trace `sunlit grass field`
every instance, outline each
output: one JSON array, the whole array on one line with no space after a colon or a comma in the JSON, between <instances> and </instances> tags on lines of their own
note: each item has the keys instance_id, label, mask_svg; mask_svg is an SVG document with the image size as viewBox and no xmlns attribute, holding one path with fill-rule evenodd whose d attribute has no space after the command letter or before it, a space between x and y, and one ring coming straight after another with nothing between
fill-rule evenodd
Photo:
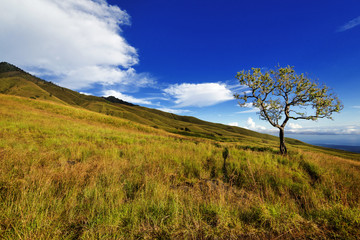
<instances>
[{"instance_id":1,"label":"sunlit grass field","mask_svg":"<svg viewBox=\"0 0 360 240\"><path fill-rule=\"evenodd\" d=\"M209 139L181 136L119 118L56 103L0 94L0 239L251 239L324 239L328 238L345 239L358 239L360 235L360 162L315 151L312 147L289 145L290 154L286 156L278 155L277 141L263 140L250 136L239 142L219 142Z\"/></svg>"}]
</instances>

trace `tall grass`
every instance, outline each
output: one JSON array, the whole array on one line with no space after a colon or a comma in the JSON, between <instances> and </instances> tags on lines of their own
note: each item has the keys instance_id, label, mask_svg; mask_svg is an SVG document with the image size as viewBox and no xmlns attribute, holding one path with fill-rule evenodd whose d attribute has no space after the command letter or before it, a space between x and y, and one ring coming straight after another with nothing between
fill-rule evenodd
<instances>
[{"instance_id":1,"label":"tall grass","mask_svg":"<svg viewBox=\"0 0 360 240\"><path fill-rule=\"evenodd\" d=\"M293 238L300 239L323 238L356 239L360 234L360 173L360 162L303 150L293 147L288 157L276 153L276 146L245 142L235 143L222 143L197 138L183 137L121 119L75 108L42 101L0 95L0 238L9 239L137 239L141 238L176 239L236 239ZM224 148L229 152L224 162Z\"/></svg>"}]
</instances>

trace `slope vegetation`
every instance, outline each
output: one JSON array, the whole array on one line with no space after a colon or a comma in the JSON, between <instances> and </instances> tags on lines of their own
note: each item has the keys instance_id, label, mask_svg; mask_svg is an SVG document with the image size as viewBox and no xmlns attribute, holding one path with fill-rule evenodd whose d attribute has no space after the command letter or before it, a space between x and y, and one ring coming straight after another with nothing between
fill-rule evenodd
<instances>
[{"instance_id":1,"label":"slope vegetation","mask_svg":"<svg viewBox=\"0 0 360 240\"><path fill-rule=\"evenodd\" d=\"M139 123L166 130L170 132L177 133L184 135L205 137L217 140L229 141L234 140L241 140L245 136L250 136L264 139L275 140L276 138L272 136L251 131L241 128L212 123L200 120L193 117L181 116L156 110L130 104L115 98L103 98L85 95L79 93L65 88L60 87L54 84L35 77L8 63L2 62L0 65L0 93L28 97L35 99L44 99L57 102L61 102L69 105L81 107L90 110L127 119Z\"/></svg>"},{"instance_id":2,"label":"slope vegetation","mask_svg":"<svg viewBox=\"0 0 360 240\"><path fill-rule=\"evenodd\" d=\"M66 88L61 87L33 76L27 73L13 65L5 62L0 62L0 93L25 97L33 99L40 99L77 107L112 116L118 117L170 132L187 136L199 137L211 139L224 142L240 142L248 147L252 148L258 146L265 147L269 143L273 144L278 141L277 137L252 131L237 127L208 122L189 116L181 116L157 110L139 106L123 101L114 97L103 98L94 96L84 95ZM299 148L328 153L337 156L360 160L360 154L357 154L344 151L312 146L293 139L287 139L287 143Z\"/></svg>"},{"instance_id":3,"label":"slope vegetation","mask_svg":"<svg viewBox=\"0 0 360 240\"><path fill-rule=\"evenodd\" d=\"M6 239L211 239L324 239L328 238L345 239L357 239L360 233L360 162L302 149L295 146L290 147L290 156L282 156L276 153L277 142L247 136L247 140L234 143L178 135L120 118L99 113L53 101L0 94L0 237Z\"/></svg>"}]
</instances>

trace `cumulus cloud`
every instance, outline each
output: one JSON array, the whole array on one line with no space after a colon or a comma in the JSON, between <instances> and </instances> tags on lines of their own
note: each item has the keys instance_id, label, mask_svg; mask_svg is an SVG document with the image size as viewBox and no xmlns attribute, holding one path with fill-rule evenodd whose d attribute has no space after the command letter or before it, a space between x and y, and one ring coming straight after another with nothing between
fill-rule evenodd
<instances>
[{"instance_id":1,"label":"cumulus cloud","mask_svg":"<svg viewBox=\"0 0 360 240\"><path fill-rule=\"evenodd\" d=\"M0 31L2 35L0 39L0 51L7 61L17 65L41 77L49 75L60 85L75 89L82 89L87 88L96 83L108 85L115 84L130 84L131 79L142 79L141 84L152 84L148 76L139 76L132 67L139 62L137 50L129 44L122 35L121 26L130 24L130 17L127 13L116 6L109 5L105 0L12 0L10 1L0 1L0 8L2 12L0 16Z\"/></svg>"},{"instance_id":2,"label":"cumulus cloud","mask_svg":"<svg viewBox=\"0 0 360 240\"><path fill-rule=\"evenodd\" d=\"M239 125L239 123L237 122L231 122L233 123L228 123L229 126L234 126L238 127Z\"/></svg>"},{"instance_id":3,"label":"cumulus cloud","mask_svg":"<svg viewBox=\"0 0 360 240\"><path fill-rule=\"evenodd\" d=\"M192 111L181 109L174 109L162 107L163 108L157 108L157 110L158 110L170 113L177 114L182 114L189 113Z\"/></svg>"},{"instance_id":4,"label":"cumulus cloud","mask_svg":"<svg viewBox=\"0 0 360 240\"><path fill-rule=\"evenodd\" d=\"M289 122L285 128L285 137L287 134L306 135L360 135L360 124L348 125L321 126L309 127L305 127L293 122ZM267 127L258 124L252 119L254 118L249 117L244 125L243 128L263 133L277 135L279 130L276 128L271 126ZM227 124L233 126L238 123L233 123ZM262 121L265 123L267 121Z\"/></svg>"},{"instance_id":5,"label":"cumulus cloud","mask_svg":"<svg viewBox=\"0 0 360 240\"><path fill-rule=\"evenodd\" d=\"M258 124L252 119L254 118L249 117L246 122L246 124L244 127L244 128L255 131L265 133L272 134L276 134L278 131L278 129L273 127L267 128L264 126ZM293 123L289 123L286 128L285 131L287 133L297 134L298 133L302 133L304 130L302 126L298 124Z\"/></svg>"},{"instance_id":6,"label":"cumulus cloud","mask_svg":"<svg viewBox=\"0 0 360 240\"><path fill-rule=\"evenodd\" d=\"M243 107L249 108L253 108L253 103L245 103Z\"/></svg>"},{"instance_id":7,"label":"cumulus cloud","mask_svg":"<svg viewBox=\"0 0 360 240\"><path fill-rule=\"evenodd\" d=\"M210 83L194 84L184 83L182 84L178 84L172 85L165 89L164 92L174 98L175 98L176 107L185 107L189 106L202 107L214 105L222 102L234 99L232 93L225 84L215 83Z\"/></svg>"},{"instance_id":8,"label":"cumulus cloud","mask_svg":"<svg viewBox=\"0 0 360 240\"><path fill-rule=\"evenodd\" d=\"M92 94L91 93L83 92L78 92L81 94L91 96Z\"/></svg>"},{"instance_id":9,"label":"cumulus cloud","mask_svg":"<svg viewBox=\"0 0 360 240\"><path fill-rule=\"evenodd\" d=\"M113 96L124 101L136 104L142 104L151 105L152 103L146 99L143 99L135 98L131 96L123 94L120 92L113 90L105 90L103 93L105 97L112 96Z\"/></svg>"},{"instance_id":10,"label":"cumulus cloud","mask_svg":"<svg viewBox=\"0 0 360 240\"><path fill-rule=\"evenodd\" d=\"M133 68L129 68L125 70L122 70L116 67L112 66L84 66L84 67L69 71L66 76L62 77L61 84L65 86L70 86L74 89L80 89L91 85L96 83L100 84L104 86L111 86L115 85L120 84L123 89L138 87L146 87L155 84L155 82L148 73L144 73L138 74Z\"/></svg>"},{"instance_id":11,"label":"cumulus cloud","mask_svg":"<svg viewBox=\"0 0 360 240\"><path fill-rule=\"evenodd\" d=\"M345 24L339 28L338 29L337 31L340 32L342 32L353 28L359 25L360 25L360 16L358 17L353 19Z\"/></svg>"},{"instance_id":12,"label":"cumulus cloud","mask_svg":"<svg viewBox=\"0 0 360 240\"><path fill-rule=\"evenodd\" d=\"M256 124L252 118L250 117L249 117L246 122L246 126L244 128L251 130L256 131L264 132L267 131L267 128L261 125Z\"/></svg>"},{"instance_id":13,"label":"cumulus cloud","mask_svg":"<svg viewBox=\"0 0 360 240\"><path fill-rule=\"evenodd\" d=\"M301 125L294 123L289 123L288 126L290 129L300 129L303 127Z\"/></svg>"},{"instance_id":14,"label":"cumulus cloud","mask_svg":"<svg viewBox=\"0 0 360 240\"><path fill-rule=\"evenodd\" d=\"M309 127L304 127L297 123L289 122L285 128L285 137L287 134L304 135L360 135L360 124L348 125L321 126ZM270 125L266 127L255 122L250 116L246 121L245 124L240 124L243 128L255 131L268 134L277 135L279 131L278 128L273 127ZM228 125L233 126L239 126L238 122L234 122L232 123L228 123ZM266 120L262 122L267 123Z\"/></svg>"},{"instance_id":15,"label":"cumulus cloud","mask_svg":"<svg viewBox=\"0 0 360 240\"><path fill-rule=\"evenodd\" d=\"M333 126L329 127L325 126L326 127L322 127L294 128L290 128L286 129L287 132L293 134L317 135L360 135L360 126L358 125L348 125L346 126Z\"/></svg>"}]
</instances>

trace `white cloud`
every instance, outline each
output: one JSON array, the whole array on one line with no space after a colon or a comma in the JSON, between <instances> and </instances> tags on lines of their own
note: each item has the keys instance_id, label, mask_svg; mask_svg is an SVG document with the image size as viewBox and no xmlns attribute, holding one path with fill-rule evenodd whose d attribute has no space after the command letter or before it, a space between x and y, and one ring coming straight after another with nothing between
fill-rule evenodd
<instances>
[{"instance_id":1,"label":"white cloud","mask_svg":"<svg viewBox=\"0 0 360 240\"><path fill-rule=\"evenodd\" d=\"M359 25L360 25L360 16L358 17L353 19L345 24L339 28L338 29L337 31L340 32L342 32L353 28Z\"/></svg>"},{"instance_id":2,"label":"white cloud","mask_svg":"<svg viewBox=\"0 0 360 240\"><path fill-rule=\"evenodd\" d=\"M253 108L253 103L245 103L243 107L249 108Z\"/></svg>"},{"instance_id":3,"label":"white cloud","mask_svg":"<svg viewBox=\"0 0 360 240\"><path fill-rule=\"evenodd\" d=\"M256 131L260 131L263 132L267 130L266 127L259 125L257 125L251 117L249 117L246 122L246 126L244 128Z\"/></svg>"},{"instance_id":4,"label":"white cloud","mask_svg":"<svg viewBox=\"0 0 360 240\"><path fill-rule=\"evenodd\" d=\"M232 93L225 84L215 83L210 83L194 84L184 83L182 84L178 84L172 85L164 90L164 92L171 96L175 98L176 107L185 107L189 106L202 107L214 105L218 103L234 99Z\"/></svg>"},{"instance_id":5,"label":"white cloud","mask_svg":"<svg viewBox=\"0 0 360 240\"><path fill-rule=\"evenodd\" d=\"M290 122L285 128L285 137L287 134L310 135L360 135L360 124L354 125L346 125L340 126L342 125L326 126L304 127L299 124ZM261 125L258 125L250 116L246 122L244 128L255 131L270 134L277 134L279 130L274 127L267 128Z\"/></svg>"},{"instance_id":6,"label":"white cloud","mask_svg":"<svg viewBox=\"0 0 360 240\"><path fill-rule=\"evenodd\" d=\"M252 113L259 112L259 109L257 108L250 108L252 109L236 112L238 113L242 113L240 114L247 113Z\"/></svg>"},{"instance_id":7,"label":"white cloud","mask_svg":"<svg viewBox=\"0 0 360 240\"><path fill-rule=\"evenodd\" d=\"M242 108L248 108L247 110L236 112L241 114L246 113L253 113L261 111L259 109L254 107L253 104L254 103L245 103L244 106L239 106Z\"/></svg>"},{"instance_id":8,"label":"white cloud","mask_svg":"<svg viewBox=\"0 0 360 240\"><path fill-rule=\"evenodd\" d=\"M237 83L235 84L231 84L231 83L226 86L234 92L237 92L242 94L244 92L244 90L248 88L247 86L241 85ZM245 91L246 92L252 92L250 91Z\"/></svg>"},{"instance_id":9,"label":"white cloud","mask_svg":"<svg viewBox=\"0 0 360 240\"><path fill-rule=\"evenodd\" d=\"M247 127L251 129L255 129L256 124L255 123L252 118L249 117L246 123L247 123Z\"/></svg>"},{"instance_id":10,"label":"white cloud","mask_svg":"<svg viewBox=\"0 0 360 240\"><path fill-rule=\"evenodd\" d=\"M288 126L290 129L300 129L303 127L301 125L293 123L289 123Z\"/></svg>"},{"instance_id":11,"label":"white cloud","mask_svg":"<svg viewBox=\"0 0 360 240\"><path fill-rule=\"evenodd\" d=\"M360 135L360 124L348 125L321 126L309 127L304 127L297 123L289 122L285 128L285 137L287 134L306 135ZM247 129L267 134L278 135L279 129L271 126L267 127L257 124L250 116L246 121L247 122L240 127ZM238 123L236 122L227 124L231 126L237 126L241 124L235 125ZM266 120L262 122L267 123Z\"/></svg>"},{"instance_id":12,"label":"white cloud","mask_svg":"<svg viewBox=\"0 0 360 240\"><path fill-rule=\"evenodd\" d=\"M181 109L174 109L168 108L162 107L164 108L157 108L157 110L158 110L166 112L176 114L180 114L189 113L192 111Z\"/></svg>"},{"instance_id":13,"label":"white cloud","mask_svg":"<svg viewBox=\"0 0 360 240\"><path fill-rule=\"evenodd\" d=\"M130 85L136 85L136 87L144 87L149 86L154 84L155 82L152 78L145 73L137 74L133 68L129 68L125 70L122 70L118 68L109 66L84 66L86 67L76 69L76 70L69 71L67 75L62 78L61 84L65 86L70 86L74 89L80 89L88 86L95 83L98 83L102 85L109 86L121 83L122 88L134 88Z\"/></svg>"},{"instance_id":14,"label":"white cloud","mask_svg":"<svg viewBox=\"0 0 360 240\"><path fill-rule=\"evenodd\" d=\"M291 123L288 123L285 129L285 131L286 133L297 134L301 133L307 130L305 129L307 128L303 128L300 124L289 122Z\"/></svg>"},{"instance_id":15,"label":"white cloud","mask_svg":"<svg viewBox=\"0 0 360 240\"><path fill-rule=\"evenodd\" d=\"M334 126L318 127L298 128L299 129L294 128L290 128L285 130L289 133L294 134L316 135L360 135L360 126L358 125L349 125L345 126Z\"/></svg>"},{"instance_id":16,"label":"white cloud","mask_svg":"<svg viewBox=\"0 0 360 240\"><path fill-rule=\"evenodd\" d=\"M359 109L360 109L360 106L352 106L352 108Z\"/></svg>"},{"instance_id":17,"label":"white cloud","mask_svg":"<svg viewBox=\"0 0 360 240\"><path fill-rule=\"evenodd\" d=\"M85 92L78 92L81 94L90 96L93 95L93 94Z\"/></svg>"},{"instance_id":18,"label":"white cloud","mask_svg":"<svg viewBox=\"0 0 360 240\"><path fill-rule=\"evenodd\" d=\"M239 125L239 123L237 122L231 122L233 123L228 123L229 126L234 126L238 127Z\"/></svg>"},{"instance_id":19,"label":"white cloud","mask_svg":"<svg viewBox=\"0 0 360 240\"><path fill-rule=\"evenodd\" d=\"M56 76L55 81L61 85L75 89L90 88L92 84L97 83L108 85L115 84L138 84L129 81L134 78L137 80L142 79L141 84L152 84L148 76L139 76L131 66L137 64L139 60L136 49L129 44L122 35L120 25L130 24L130 18L128 14L116 6L110 5L104 0L12 0L10 1L0 1L1 14L0 19L0 31L2 35L0 39L0 51L5 60L34 73L41 77L45 75Z\"/></svg>"},{"instance_id":20,"label":"white cloud","mask_svg":"<svg viewBox=\"0 0 360 240\"><path fill-rule=\"evenodd\" d=\"M143 104L150 105L153 104L149 101L145 99L141 99L135 98L131 96L123 94L120 92L113 90L104 90L103 93L105 97L112 96L113 96L124 101L131 103L138 104Z\"/></svg>"}]
</instances>

